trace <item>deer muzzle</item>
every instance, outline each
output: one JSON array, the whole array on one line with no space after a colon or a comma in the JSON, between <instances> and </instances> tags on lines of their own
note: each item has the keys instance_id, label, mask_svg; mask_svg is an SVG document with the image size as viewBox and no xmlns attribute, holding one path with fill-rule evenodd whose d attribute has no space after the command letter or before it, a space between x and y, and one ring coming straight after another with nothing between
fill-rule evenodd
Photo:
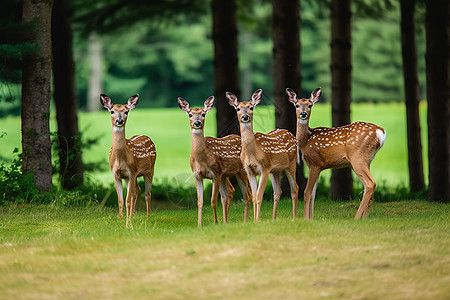
<instances>
[{"instance_id":1,"label":"deer muzzle","mask_svg":"<svg viewBox=\"0 0 450 300\"><path fill-rule=\"evenodd\" d=\"M305 120L308 118L308 114L305 112L301 112L299 116L300 119Z\"/></svg>"},{"instance_id":2,"label":"deer muzzle","mask_svg":"<svg viewBox=\"0 0 450 300\"><path fill-rule=\"evenodd\" d=\"M243 116L242 114L241 121L244 123L250 122L251 119L249 115L245 114Z\"/></svg>"}]
</instances>

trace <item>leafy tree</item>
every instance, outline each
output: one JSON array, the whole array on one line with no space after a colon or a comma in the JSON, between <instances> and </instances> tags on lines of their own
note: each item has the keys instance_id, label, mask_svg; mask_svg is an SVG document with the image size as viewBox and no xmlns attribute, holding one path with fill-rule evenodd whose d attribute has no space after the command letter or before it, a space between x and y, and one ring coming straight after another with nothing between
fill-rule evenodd
<instances>
[{"instance_id":1,"label":"leafy tree","mask_svg":"<svg viewBox=\"0 0 450 300\"><path fill-rule=\"evenodd\" d=\"M331 82L332 126L339 126L350 123L351 81L351 71L352 67L351 58L351 47L352 43L351 36L351 0L331 0L330 6L331 28ZM345 168L343 169L333 169L331 177L331 188L330 190L332 199L346 199L351 197L353 193L353 184L351 168Z\"/></svg>"},{"instance_id":2,"label":"leafy tree","mask_svg":"<svg viewBox=\"0 0 450 300\"><path fill-rule=\"evenodd\" d=\"M239 129L235 111L228 103L224 94L228 91L240 97L238 62L238 53L236 15L236 5L234 0L212 0L213 31L212 32L214 44L214 70L215 86L214 93L216 97L217 119L217 136L222 137L229 134L237 133Z\"/></svg>"},{"instance_id":3,"label":"leafy tree","mask_svg":"<svg viewBox=\"0 0 450 300\"><path fill-rule=\"evenodd\" d=\"M449 20L450 2L446 1L430 0L425 0L426 10L426 63L427 85L428 115L429 178L429 198L433 201L450 201L450 93L449 81L450 63L450 43L449 39L450 33L450 24Z\"/></svg>"},{"instance_id":4,"label":"leafy tree","mask_svg":"<svg viewBox=\"0 0 450 300\"><path fill-rule=\"evenodd\" d=\"M273 76L274 88L276 128L280 128L287 129L295 135L297 123L295 110L292 105L287 99L285 91L287 87L292 88L301 92L301 68L300 55L301 51L300 42L300 4L298 0L282 1L273 0L272 3L273 10L272 19L273 60ZM297 183L302 191L306 184L306 179L303 174L303 165L297 168ZM283 187L283 193L288 194L289 186L285 181Z\"/></svg>"},{"instance_id":5,"label":"leafy tree","mask_svg":"<svg viewBox=\"0 0 450 300\"><path fill-rule=\"evenodd\" d=\"M78 104L75 85L74 63L72 52L72 31L69 19L68 3L67 0L54 1L52 19L52 41L54 96L58 128L58 136L57 151L59 155L59 169L61 185L65 189L72 189L79 187L83 184L83 174L84 170L81 155L81 143L77 116Z\"/></svg>"},{"instance_id":6,"label":"leafy tree","mask_svg":"<svg viewBox=\"0 0 450 300\"><path fill-rule=\"evenodd\" d=\"M425 188L422 154L421 131L420 127L419 110L420 93L419 92L419 83L417 75L417 57L414 14L416 0L400 0L401 12L401 24L402 46L403 68L403 74L407 120L408 154L409 178L410 188L412 192L419 192Z\"/></svg>"},{"instance_id":7,"label":"leafy tree","mask_svg":"<svg viewBox=\"0 0 450 300\"><path fill-rule=\"evenodd\" d=\"M24 174L32 173L37 187L41 190L50 190L52 186L52 181L51 148L49 126L49 115L51 92L50 85L51 63L51 22L52 0L43 0L39 1L23 0L23 21L26 23L32 23L33 25L30 31L25 36L27 42L39 44L40 49L36 53L23 55L22 88L22 157L23 163L22 168Z\"/></svg>"}]
</instances>

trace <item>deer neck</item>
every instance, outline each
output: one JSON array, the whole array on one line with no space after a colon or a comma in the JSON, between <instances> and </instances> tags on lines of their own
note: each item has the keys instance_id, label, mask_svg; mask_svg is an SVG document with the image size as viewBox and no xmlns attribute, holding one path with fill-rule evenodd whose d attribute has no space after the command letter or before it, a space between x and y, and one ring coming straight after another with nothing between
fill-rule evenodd
<instances>
[{"instance_id":1,"label":"deer neck","mask_svg":"<svg viewBox=\"0 0 450 300\"><path fill-rule=\"evenodd\" d=\"M195 157L203 156L206 155L206 143L203 129L192 129L191 132L191 136L192 148L191 155Z\"/></svg>"},{"instance_id":2,"label":"deer neck","mask_svg":"<svg viewBox=\"0 0 450 300\"><path fill-rule=\"evenodd\" d=\"M248 153L249 152L255 152L257 147L256 139L254 133L252 123L241 123L240 128L241 134L241 138L242 152Z\"/></svg>"},{"instance_id":3,"label":"deer neck","mask_svg":"<svg viewBox=\"0 0 450 300\"><path fill-rule=\"evenodd\" d=\"M121 154L126 154L127 150L127 144L125 134L125 129L126 128L122 127L113 126L113 131L112 150L118 154L123 153Z\"/></svg>"},{"instance_id":4,"label":"deer neck","mask_svg":"<svg viewBox=\"0 0 450 300\"><path fill-rule=\"evenodd\" d=\"M300 119L296 122L298 123L297 126L296 136L299 146L300 149L303 149L306 145L308 140L311 133L311 129L309 127L309 119L307 120L302 120Z\"/></svg>"}]
</instances>

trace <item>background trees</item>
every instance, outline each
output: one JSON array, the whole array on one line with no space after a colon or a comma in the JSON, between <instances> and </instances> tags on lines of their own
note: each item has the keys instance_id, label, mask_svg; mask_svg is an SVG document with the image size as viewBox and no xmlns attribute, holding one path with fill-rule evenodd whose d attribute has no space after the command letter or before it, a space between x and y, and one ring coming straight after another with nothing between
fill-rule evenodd
<instances>
[{"instance_id":1,"label":"background trees","mask_svg":"<svg viewBox=\"0 0 450 300\"><path fill-rule=\"evenodd\" d=\"M51 60L52 56L51 51L51 24L52 0L45 0L37 1L23 0L23 22L30 24L30 30L26 32L25 39L28 43L33 43L39 45L36 53L29 53L23 56L22 81L22 157L23 164L22 167L24 174L32 173L37 187L42 190L50 190L52 186L52 180L51 149L49 125L51 91L50 86Z\"/></svg>"},{"instance_id":2,"label":"background trees","mask_svg":"<svg viewBox=\"0 0 450 300\"><path fill-rule=\"evenodd\" d=\"M213 18L213 1L206 0L184 1L104 1L66 0L72 8L68 16L73 22L74 33L75 91L67 92L68 98L78 100L78 108L86 110L90 64L87 53L90 35L95 32L103 46L103 75L102 84L112 97L126 99L130 93L141 93L141 107L176 106L176 96L182 95L192 100L192 105L200 105L206 95L214 94L218 97L223 94L217 87L222 84L217 77L228 74L225 70L215 77L214 59L227 54L225 66L234 70L221 79L226 83L220 89L242 91L244 99L254 89L263 87L267 104L273 103L272 94L282 114L289 114L289 109L284 110L279 85L290 80L297 86L299 95L306 96L319 85L324 89L323 101L346 99L343 113L335 113L346 118L343 123L350 121L349 101L404 101L406 91L402 87L402 60L400 38L400 10L396 2L388 0L356 0L352 3L339 1L340 6L345 4L345 11L334 15L327 5L330 1L301 1L301 50L291 52L301 54L301 67L295 67L302 75L301 83L292 75L274 75L283 73L275 51L273 61L271 49L282 49L286 55L292 48L280 46L283 35L277 33L277 23L269 18L291 21L299 18L286 16L295 9L280 8L284 2L275 2L273 7L266 0L240 1L219 1L220 5L229 4L232 10L216 9L217 17ZM426 6L409 6L409 22L414 18L416 23L417 67L418 82L423 86L425 81L425 29L428 33L427 44L428 90L423 87L418 90L418 95L405 97L417 106L417 99L429 98L430 171L430 187L449 187L441 180L447 180L449 171L442 170L442 162L448 165L447 135L448 127L443 111L448 111L448 72L441 68L449 60L441 51L446 51L448 40L436 20L440 20L446 24L448 16L436 8L445 2L430 3L426 0ZM36 45L19 42L21 35L14 35L15 28L10 21L21 6L20 0L6 0L1 3L0 31L1 77L0 96L4 99L13 99L21 95L15 83L20 81L21 54L24 54L25 67L30 67L26 56ZM351 63L347 52L345 67L337 66L339 60L330 55L330 43L336 50L346 43L335 43L331 33L340 27L331 24L330 18L341 24L352 10L352 22L347 22L344 32L351 33ZM221 16L220 25L231 25L232 40L214 48L214 42L224 41L215 32L217 18ZM0 117L15 111L20 112L20 102L16 101L12 104L1 101L0 106ZM343 98L331 96L333 88L348 90ZM288 127L292 119L279 117L276 126ZM334 71L343 70L346 75L330 76L330 64ZM413 60L405 55L403 66L414 65ZM61 65L58 55L54 54L55 72ZM61 98L55 80L55 104ZM60 117L67 123L76 123L72 117ZM62 30L55 31L54 45L61 41L56 34ZM230 113L225 122L232 122L234 115ZM430 196L434 199L448 198L448 193L438 197ZM352 83L334 83L344 78ZM436 42L440 39L447 42L444 47ZM424 14L426 9L428 18L425 27ZM416 9L416 17L411 16L412 9ZM78 135L75 129L68 136ZM411 148L411 155L420 152ZM214 52L218 49L224 50L222 54ZM218 129L225 123L219 120ZM421 174L419 169L410 175ZM70 91L70 84L62 90ZM28 78L24 69L24 81ZM295 6L300 1L291 1ZM404 28L404 33L413 32ZM405 75L416 72L405 71ZM226 115L219 112L219 118ZM405 45L404 49L414 48ZM5 15L4 11L13 12Z\"/></svg>"}]
</instances>

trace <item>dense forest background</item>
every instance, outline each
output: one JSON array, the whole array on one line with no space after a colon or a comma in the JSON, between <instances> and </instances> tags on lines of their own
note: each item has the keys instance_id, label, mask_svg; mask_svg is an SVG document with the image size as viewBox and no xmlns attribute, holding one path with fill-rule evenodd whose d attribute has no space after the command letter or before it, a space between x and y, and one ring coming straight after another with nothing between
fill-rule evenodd
<instances>
[{"instance_id":1,"label":"dense forest background","mask_svg":"<svg viewBox=\"0 0 450 300\"><path fill-rule=\"evenodd\" d=\"M116 99L127 99L130 94L140 93L140 107L167 107L176 106L176 98L181 94L198 106L204 97L214 93L214 52L211 32L212 20L206 9L204 14L189 15L182 12L175 18L162 21L150 18L134 21L128 26L113 28L102 33L86 33L86 25L79 21L80 11L75 11L73 18L73 50L75 65L76 92L80 110L99 110L98 92L106 92ZM368 101L372 102L395 101L404 101L402 66L399 4L394 1L388 5L377 7L372 2L372 11L364 6L355 7L354 18L352 24L352 102ZM273 94L271 21L272 7L270 1L252 1L252 6L238 1L238 40L240 83L243 97L248 97L256 88L262 88L270 100ZM321 1L301 1L301 49L302 95L306 96L316 87L321 86L324 92L322 101L329 101L331 93L330 60L330 24L329 11ZM424 7L418 3L416 15L416 32L419 82L421 99L426 99ZM20 85L2 80L0 96L10 101L0 101L0 116L20 113ZM87 105L90 93L95 100L94 106ZM95 92L98 79L102 91ZM94 68L100 68L100 74L95 73ZM78 1L73 1L76 9Z\"/></svg>"},{"instance_id":2,"label":"dense forest background","mask_svg":"<svg viewBox=\"0 0 450 300\"><path fill-rule=\"evenodd\" d=\"M180 95L190 100L192 105L200 105L208 95L216 95L217 137L238 132L235 112L225 101L224 92L229 91L245 99L258 87L264 90L263 104L275 106L275 126L295 132L296 121L293 107L286 100L284 89L291 86L300 96L307 96L314 88L322 87L322 102L331 102L332 126L340 126L351 122L350 107L351 102L376 102L397 101L405 103L406 111L409 174L411 192L420 192L426 189L423 172L421 136L418 108L420 100L427 100L427 125L429 176L429 198L438 201L450 201L450 140L449 69L450 3L444 0L323 0L317 1L277 0L163 0L159 1L123 0L100 1L74 0L4 0L0 7L0 117L21 114L22 151L20 161L22 174L32 174L39 190L52 190L51 141L49 127L50 116L54 112L57 120L56 145L55 150L58 154L61 185L63 189L72 189L83 185L84 166L82 159L83 145L77 119L78 112L100 110L98 95L105 92L114 99L126 99L133 94L140 93L140 107L173 107ZM348 169L332 170L330 194L333 199L352 197L352 172ZM304 168L300 165L297 171L297 180L301 189L305 184Z\"/></svg>"}]
</instances>

